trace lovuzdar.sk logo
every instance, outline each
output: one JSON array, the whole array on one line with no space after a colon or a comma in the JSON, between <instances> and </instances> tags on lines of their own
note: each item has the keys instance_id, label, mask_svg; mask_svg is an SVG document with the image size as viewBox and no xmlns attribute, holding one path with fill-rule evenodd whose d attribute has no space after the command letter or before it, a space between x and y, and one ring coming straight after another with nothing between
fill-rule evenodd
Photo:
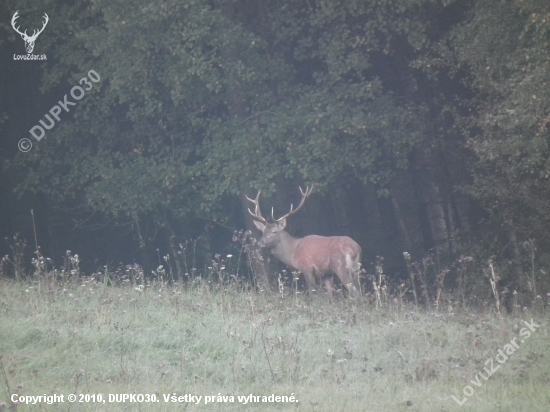
<instances>
[{"instance_id":1,"label":"lovuzdar.sk logo","mask_svg":"<svg viewBox=\"0 0 550 412\"><path fill-rule=\"evenodd\" d=\"M28 35L26 29L23 33L20 29L20 26L16 26L16 22L19 17L19 11L16 11L12 17L11 24L13 28L21 37L24 40L27 53L26 55L18 55L14 54L14 60L47 60L46 54L38 55L33 54L35 43L38 37L43 31L48 23L49 19L48 15L44 12L44 21L41 30L34 30L32 35Z\"/></svg>"}]
</instances>

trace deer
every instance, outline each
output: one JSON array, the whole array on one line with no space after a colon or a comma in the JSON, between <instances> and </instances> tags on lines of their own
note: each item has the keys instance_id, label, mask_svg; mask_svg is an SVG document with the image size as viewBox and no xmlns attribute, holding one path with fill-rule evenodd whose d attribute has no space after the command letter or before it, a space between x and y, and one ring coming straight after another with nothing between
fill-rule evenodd
<instances>
[{"instance_id":1,"label":"deer","mask_svg":"<svg viewBox=\"0 0 550 412\"><path fill-rule=\"evenodd\" d=\"M289 212L276 220L272 209L271 218L273 222L269 223L262 215L259 202L261 191L259 191L254 199L246 198L254 207L254 212L248 207L248 211L253 218L253 222L257 229L263 233L257 245L270 249L274 256L286 265L302 273L305 279L308 293L312 291L321 280L325 279L325 286L331 300L333 299L332 275L336 275L340 280L350 296L358 296L360 292L359 275L361 264L362 249L357 242L347 236L329 236L309 235L302 238L295 238L285 231L287 220L301 210L313 191L313 186L304 191L299 187L301 194L301 201L295 210L292 203Z\"/></svg>"},{"instance_id":2,"label":"deer","mask_svg":"<svg viewBox=\"0 0 550 412\"><path fill-rule=\"evenodd\" d=\"M25 47L28 54L32 53L34 49L35 42L38 37L43 31L48 23L49 19L48 15L44 12L44 20L42 28L39 30L34 30L31 36L27 35L27 29L23 32L19 31L19 26L16 27L16 22L19 17L18 11L16 11L13 16L11 22L13 29L21 36L25 43Z\"/></svg>"}]
</instances>

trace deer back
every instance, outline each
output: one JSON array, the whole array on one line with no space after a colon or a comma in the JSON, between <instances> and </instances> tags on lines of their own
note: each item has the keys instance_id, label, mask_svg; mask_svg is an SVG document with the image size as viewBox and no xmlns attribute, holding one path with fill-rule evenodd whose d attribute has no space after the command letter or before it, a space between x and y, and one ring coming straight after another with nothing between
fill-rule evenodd
<instances>
[{"instance_id":1,"label":"deer back","mask_svg":"<svg viewBox=\"0 0 550 412\"><path fill-rule=\"evenodd\" d=\"M336 273L342 266L347 266L349 260L357 261L361 261L361 248L354 240L346 236L337 236L327 237L315 235L311 235L297 240L295 249L292 258L292 266L301 271L321 273L325 274L331 272Z\"/></svg>"}]
</instances>

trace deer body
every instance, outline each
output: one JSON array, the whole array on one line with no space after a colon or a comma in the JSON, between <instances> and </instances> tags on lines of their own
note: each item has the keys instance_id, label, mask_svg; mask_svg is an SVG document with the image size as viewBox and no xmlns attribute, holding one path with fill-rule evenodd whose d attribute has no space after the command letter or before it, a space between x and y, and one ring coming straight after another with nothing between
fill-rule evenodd
<instances>
[{"instance_id":1,"label":"deer body","mask_svg":"<svg viewBox=\"0 0 550 412\"><path fill-rule=\"evenodd\" d=\"M287 265L299 271L304 275L308 289L313 289L324 277L327 288L330 294L332 290L332 281L326 277L332 274L337 275L343 285L352 295L360 292L359 276L362 248L352 239L346 236L337 236L327 237L315 235L310 235L303 238L294 238L284 230L286 226L286 219L300 209L312 191L307 189L302 194L302 201L295 211L291 205L291 211L286 215L272 223L268 223L262 216L259 207L260 191L255 200L247 198L256 205L255 213L249 212L255 217L254 224L263 234L259 242L260 247L268 247L274 256Z\"/></svg>"}]
</instances>

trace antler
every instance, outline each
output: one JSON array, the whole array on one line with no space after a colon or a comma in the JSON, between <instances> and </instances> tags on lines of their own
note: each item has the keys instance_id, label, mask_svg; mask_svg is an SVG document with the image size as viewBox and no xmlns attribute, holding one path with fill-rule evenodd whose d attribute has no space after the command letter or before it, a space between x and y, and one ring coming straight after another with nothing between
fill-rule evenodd
<instances>
[{"instance_id":1,"label":"antler","mask_svg":"<svg viewBox=\"0 0 550 412\"><path fill-rule=\"evenodd\" d=\"M255 209L254 213L248 208L249 213L253 216L252 217L266 224L268 224L267 223L266 219L262 216L259 204L259 200L261 193L259 190L255 199L252 199L247 196L245 196L247 200L254 204L255 205Z\"/></svg>"},{"instance_id":2,"label":"antler","mask_svg":"<svg viewBox=\"0 0 550 412\"><path fill-rule=\"evenodd\" d=\"M26 29L24 33L23 34L20 30L19 32L19 27L15 27L16 21L18 19L19 15L18 16L18 11L16 11L12 18L12 19L11 23L13 28L16 32L22 36L27 36L26 33Z\"/></svg>"},{"instance_id":3,"label":"antler","mask_svg":"<svg viewBox=\"0 0 550 412\"><path fill-rule=\"evenodd\" d=\"M293 210L293 204L291 204L290 211L279 219L275 219L273 215L273 208L272 211L272 219L277 222L281 221L290 217L296 213L304 206L305 202L307 199L311 194L313 190L314 186L310 186L312 187L306 187L305 193L300 186L299 188L302 196L302 197L301 201L297 208Z\"/></svg>"},{"instance_id":4,"label":"antler","mask_svg":"<svg viewBox=\"0 0 550 412\"><path fill-rule=\"evenodd\" d=\"M35 30L33 31L33 35L29 37L26 33L27 29L23 32L19 31L19 27L20 26L16 27L16 21L19 17L18 12L17 10L16 13L13 15L11 23L14 30L24 38L31 39L35 40L38 36L45 28L49 20L47 13L44 13L44 17L45 21L44 20L43 26L39 31Z\"/></svg>"},{"instance_id":5,"label":"antler","mask_svg":"<svg viewBox=\"0 0 550 412\"><path fill-rule=\"evenodd\" d=\"M43 26L35 35L33 31L33 36L31 37L35 38L44 30L49 20L49 18L47 14L45 12L43 16L45 20L43 24Z\"/></svg>"}]
</instances>

